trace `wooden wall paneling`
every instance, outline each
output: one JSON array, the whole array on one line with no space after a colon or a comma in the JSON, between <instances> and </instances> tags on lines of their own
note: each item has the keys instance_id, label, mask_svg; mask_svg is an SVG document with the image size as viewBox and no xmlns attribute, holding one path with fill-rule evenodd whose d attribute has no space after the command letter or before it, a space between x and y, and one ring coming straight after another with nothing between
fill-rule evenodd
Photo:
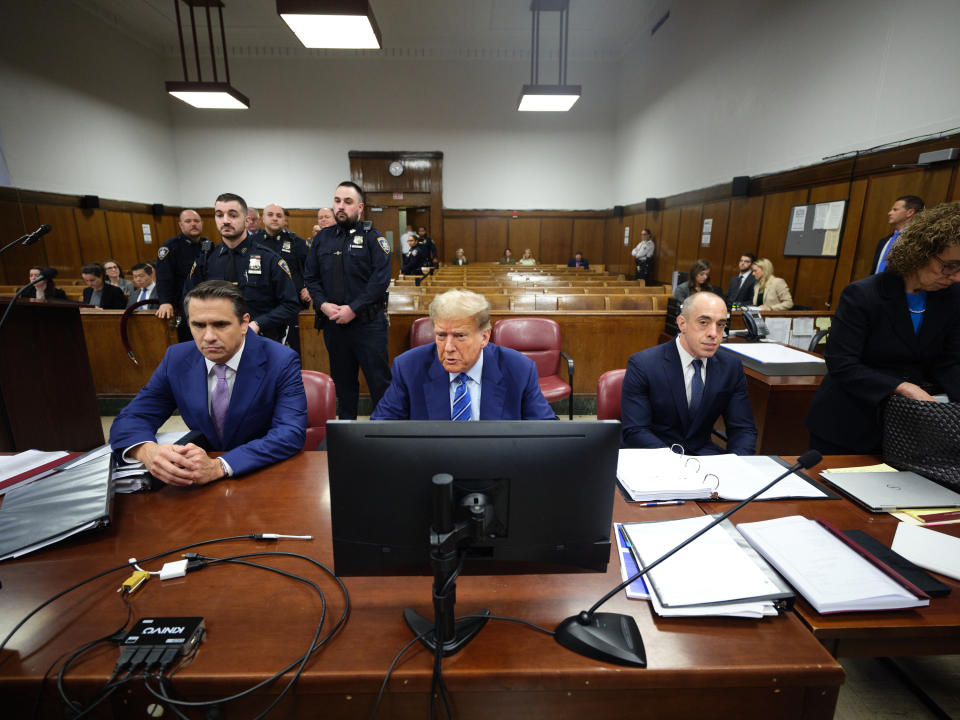
<instances>
[{"instance_id":1,"label":"wooden wall paneling","mask_svg":"<svg viewBox=\"0 0 960 720\"><path fill-rule=\"evenodd\" d=\"M948 202L953 202L960 201L960 165L955 165L952 169L950 184L947 199Z\"/></svg>"},{"instance_id":2,"label":"wooden wall paneling","mask_svg":"<svg viewBox=\"0 0 960 720\"><path fill-rule=\"evenodd\" d=\"M830 294L824 300L824 308L808 302L816 310L829 310L835 307L842 289L851 281L854 268L855 259L860 250L855 238L862 237L862 231L861 226L864 215L865 200L869 185L868 178L861 178L853 183L850 189L847 216L841 242L841 253L833 268L834 278ZM846 242L848 247L843 248Z\"/></svg>"},{"instance_id":3,"label":"wooden wall paneling","mask_svg":"<svg viewBox=\"0 0 960 720\"><path fill-rule=\"evenodd\" d=\"M507 226L507 243L511 248L515 256L519 259L526 248L530 248L534 257L539 264L541 261L541 243L540 224L542 220L538 217L519 217L510 219Z\"/></svg>"},{"instance_id":4,"label":"wooden wall paneling","mask_svg":"<svg viewBox=\"0 0 960 720\"><path fill-rule=\"evenodd\" d=\"M723 265L729 214L729 201L725 200L703 205L700 224L702 235L702 224L708 218L713 220L709 247L704 247L698 239L700 257L709 261L712 265L711 276L712 284L720 286L725 292L729 279L723 277Z\"/></svg>"},{"instance_id":5,"label":"wooden wall paneling","mask_svg":"<svg viewBox=\"0 0 960 720\"><path fill-rule=\"evenodd\" d=\"M604 230L604 219L587 219L575 218L573 225L573 248L571 254L564 260L559 261L566 263L579 250L587 260L594 258L593 263L599 264L596 258L603 258Z\"/></svg>"},{"instance_id":6,"label":"wooden wall paneling","mask_svg":"<svg viewBox=\"0 0 960 720\"><path fill-rule=\"evenodd\" d=\"M608 271L620 273L624 273L622 258L622 240L625 227L629 227L629 218L610 216L604 220L603 244L601 254L596 257L595 263L604 265Z\"/></svg>"},{"instance_id":7,"label":"wooden wall paneling","mask_svg":"<svg viewBox=\"0 0 960 720\"><path fill-rule=\"evenodd\" d=\"M312 210L307 211L299 210L300 211L293 210L291 214L288 225L290 230L301 237L308 239L313 236L313 227L317 222L316 212Z\"/></svg>"},{"instance_id":8,"label":"wooden wall paneling","mask_svg":"<svg viewBox=\"0 0 960 720\"><path fill-rule=\"evenodd\" d=\"M219 243L221 239L216 223L213 208L203 208L201 209L195 209L201 218L202 228L201 235L207 237L215 244ZM180 233L179 225L174 235Z\"/></svg>"},{"instance_id":9,"label":"wooden wall paneling","mask_svg":"<svg viewBox=\"0 0 960 720\"><path fill-rule=\"evenodd\" d=\"M847 266L851 266L857 249L856 242L859 232L860 214L862 210L862 203L849 202L838 257L803 257L798 259L796 277L791 289L796 304L808 305L815 310L824 310L831 293L838 264L846 260ZM838 183L829 185L811 188L808 199L808 203L821 203L848 199L849 183ZM864 181L858 181L861 185L865 185ZM861 196L864 188L860 187Z\"/></svg>"},{"instance_id":10,"label":"wooden wall paneling","mask_svg":"<svg viewBox=\"0 0 960 720\"><path fill-rule=\"evenodd\" d=\"M23 235L27 232L22 217L20 204L13 201L0 201L0 247L4 246ZM13 284L19 281L21 276L12 268L8 273L7 262L16 250L11 247L0 259L0 281L6 284Z\"/></svg>"},{"instance_id":11,"label":"wooden wall paneling","mask_svg":"<svg viewBox=\"0 0 960 720\"><path fill-rule=\"evenodd\" d=\"M155 267L159 247L166 239L161 236L159 224L154 216L148 213L131 213L131 219L133 234L133 240L138 262L153 262ZM142 225L147 225L150 229L150 243L145 242ZM129 273L129 268L123 267Z\"/></svg>"},{"instance_id":12,"label":"wooden wall paneling","mask_svg":"<svg viewBox=\"0 0 960 720\"><path fill-rule=\"evenodd\" d=\"M179 220L179 216L162 215L158 220L158 237L154 239L157 244L157 251L164 242L180 233ZM208 232L203 234L209 237Z\"/></svg>"},{"instance_id":13,"label":"wooden wall paneling","mask_svg":"<svg viewBox=\"0 0 960 720\"><path fill-rule=\"evenodd\" d=\"M431 159L430 178L430 215L427 226L432 237L435 241L442 256L447 252L452 257L455 252L455 248L449 249L443 230L443 158L442 153L437 153L438 157Z\"/></svg>"},{"instance_id":14,"label":"wooden wall paneling","mask_svg":"<svg viewBox=\"0 0 960 720\"><path fill-rule=\"evenodd\" d=\"M566 264L573 253L573 222L572 218L554 217L544 217L541 221L541 238L540 251L541 255L538 259L541 263L556 264Z\"/></svg>"},{"instance_id":15,"label":"wooden wall paneling","mask_svg":"<svg viewBox=\"0 0 960 720\"><path fill-rule=\"evenodd\" d=\"M73 212L76 225L81 257L83 264L96 262L101 263L112 256L104 210L85 210L74 207Z\"/></svg>"},{"instance_id":16,"label":"wooden wall paneling","mask_svg":"<svg viewBox=\"0 0 960 720\"><path fill-rule=\"evenodd\" d=\"M953 166L934 169L908 169L902 172L889 173L870 177L868 185L855 261L853 279L860 279L869 275L877 243L892 232L887 219L887 214L897 197L910 194L920 196L927 206L934 206L945 201L948 195Z\"/></svg>"},{"instance_id":17,"label":"wooden wall paneling","mask_svg":"<svg viewBox=\"0 0 960 720\"><path fill-rule=\"evenodd\" d=\"M733 276L738 273L738 262L740 257L747 252L756 254L759 246L759 237L763 214L764 200L762 196L732 198L729 202L729 217L724 251L723 272L724 290Z\"/></svg>"},{"instance_id":18,"label":"wooden wall paneling","mask_svg":"<svg viewBox=\"0 0 960 720\"><path fill-rule=\"evenodd\" d=\"M702 257L700 244L702 227L701 220L702 207L698 205L680 209L680 226L678 235L676 269L687 272L694 261Z\"/></svg>"},{"instance_id":19,"label":"wooden wall paneling","mask_svg":"<svg viewBox=\"0 0 960 720\"><path fill-rule=\"evenodd\" d=\"M481 262L490 262L499 259L508 245L507 240L507 219L499 217L485 217L476 219L476 229L477 260ZM516 248L511 247L514 257L519 257L520 251Z\"/></svg>"},{"instance_id":20,"label":"wooden wall paneling","mask_svg":"<svg viewBox=\"0 0 960 720\"><path fill-rule=\"evenodd\" d=\"M656 280L661 283L670 284L672 280L672 272L677 269L677 249L681 215L681 210L675 208L658 213L660 216L661 222L657 252L656 275Z\"/></svg>"},{"instance_id":21,"label":"wooden wall paneling","mask_svg":"<svg viewBox=\"0 0 960 720\"><path fill-rule=\"evenodd\" d=\"M462 247L467 258L470 263L480 262L476 250L476 221L472 218L444 218L444 235L447 240L446 245L455 255L456 249Z\"/></svg>"},{"instance_id":22,"label":"wooden wall paneling","mask_svg":"<svg viewBox=\"0 0 960 720\"><path fill-rule=\"evenodd\" d=\"M65 279L80 278L80 269L82 265L82 259L74 214L73 210L69 207L49 205L41 205L37 207L39 222L51 225L52 231L46 238L40 241L46 245L47 264L57 269L60 277Z\"/></svg>"},{"instance_id":23,"label":"wooden wall paneling","mask_svg":"<svg viewBox=\"0 0 960 720\"><path fill-rule=\"evenodd\" d=\"M106 211L106 221L111 250L110 257L116 260L122 269L125 277L129 279L130 268L138 262L138 253L134 233L133 221L130 212Z\"/></svg>"},{"instance_id":24,"label":"wooden wall paneling","mask_svg":"<svg viewBox=\"0 0 960 720\"><path fill-rule=\"evenodd\" d=\"M56 238L52 231L44 237L31 245L26 247L21 244L14 245L0 257L0 265L3 265L9 278L8 283L22 285L28 281L29 269L32 265L47 266L46 245ZM11 217L9 231L5 230L4 236L0 241L0 246L5 245L25 234L35 230L40 226L36 205L30 204L22 204L14 211L21 221L22 232L16 224L15 219Z\"/></svg>"},{"instance_id":25,"label":"wooden wall paneling","mask_svg":"<svg viewBox=\"0 0 960 720\"><path fill-rule=\"evenodd\" d=\"M772 262L775 275L784 279L792 292L795 286L795 279L797 264L797 257L784 257L783 251L790 219L791 206L807 203L808 189L799 190L767 195L764 200L764 209L757 255L762 258L767 258Z\"/></svg>"}]
</instances>

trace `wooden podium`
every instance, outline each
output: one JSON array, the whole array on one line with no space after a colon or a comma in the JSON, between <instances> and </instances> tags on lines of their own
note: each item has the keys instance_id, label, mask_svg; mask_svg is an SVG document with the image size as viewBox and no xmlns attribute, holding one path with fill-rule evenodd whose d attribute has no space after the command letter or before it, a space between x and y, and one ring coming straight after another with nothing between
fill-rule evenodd
<instances>
[{"instance_id":1,"label":"wooden podium","mask_svg":"<svg viewBox=\"0 0 960 720\"><path fill-rule=\"evenodd\" d=\"M70 302L17 300L0 332L0 344L3 348L0 358L0 451L22 451L30 449L85 451L105 443L78 305ZM0 317L7 310L12 298L0 298Z\"/></svg>"}]
</instances>

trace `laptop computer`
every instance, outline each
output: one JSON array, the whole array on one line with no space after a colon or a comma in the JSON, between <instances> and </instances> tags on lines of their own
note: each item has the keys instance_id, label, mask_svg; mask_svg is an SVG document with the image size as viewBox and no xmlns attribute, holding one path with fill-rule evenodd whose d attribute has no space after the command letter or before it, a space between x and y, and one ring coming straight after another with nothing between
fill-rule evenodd
<instances>
[{"instance_id":1,"label":"laptop computer","mask_svg":"<svg viewBox=\"0 0 960 720\"><path fill-rule=\"evenodd\" d=\"M852 499L872 512L889 512L904 508L939 507L960 506L960 494L911 471L891 472L837 473L821 472L820 476L827 482Z\"/></svg>"}]
</instances>

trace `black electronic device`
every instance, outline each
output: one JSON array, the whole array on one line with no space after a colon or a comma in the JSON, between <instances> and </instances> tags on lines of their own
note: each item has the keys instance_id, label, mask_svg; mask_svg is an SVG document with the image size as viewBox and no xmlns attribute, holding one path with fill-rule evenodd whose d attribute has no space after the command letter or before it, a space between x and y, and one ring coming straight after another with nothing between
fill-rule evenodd
<instances>
[{"instance_id":1,"label":"black electronic device","mask_svg":"<svg viewBox=\"0 0 960 720\"><path fill-rule=\"evenodd\" d=\"M335 573L340 576L435 575L435 617L452 618L453 579L462 558L462 574L540 573L606 571L610 556L610 541L620 430L620 422L500 421L496 422L404 421L330 421L327 426L331 518ZM445 655L455 651L453 637L442 638ZM404 614L418 635L421 631L412 610ZM441 614L439 602L445 599L450 604Z\"/></svg>"},{"instance_id":2,"label":"black electronic device","mask_svg":"<svg viewBox=\"0 0 960 720\"><path fill-rule=\"evenodd\" d=\"M758 308L754 307L747 307L742 310L742 316L746 329L745 339L749 342L757 342L769 335L769 330L766 325Z\"/></svg>"},{"instance_id":3,"label":"black electronic device","mask_svg":"<svg viewBox=\"0 0 960 720\"><path fill-rule=\"evenodd\" d=\"M151 617L140 619L132 629L128 631L121 645L122 649L119 665L134 668L139 666L168 668L177 659L192 652L205 637L205 626L203 617Z\"/></svg>"}]
</instances>

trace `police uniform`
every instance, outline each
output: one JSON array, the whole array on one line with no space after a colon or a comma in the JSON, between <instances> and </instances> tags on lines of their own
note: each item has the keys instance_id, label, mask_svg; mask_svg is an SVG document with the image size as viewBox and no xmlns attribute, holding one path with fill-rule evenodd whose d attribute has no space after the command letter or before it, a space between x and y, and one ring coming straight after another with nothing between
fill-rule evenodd
<instances>
[{"instance_id":1,"label":"police uniform","mask_svg":"<svg viewBox=\"0 0 960 720\"><path fill-rule=\"evenodd\" d=\"M403 260L401 272L405 275L421 276L421 267L426 266L430 266L429 254L422 244L410 249L409 253Z\"/></svg>"},{"instance_id":2,"label":"police uniform","mask_svg":"<svg viewBox=\"0 0 960 720\"><path fill-rule=\"evenodd\" d=\"M262 336L281 341L288 325L295 321L300 309L300 303L294 288L289 268L284 260L268 248L255 242L248 235L232 252L224 242L217 245L206 259L206 277L202 277L195 262L185 285L185 293L204 280L226 280L235 282L242 293L252 320L258 324ZM231 278L231 269L227 266L235 255L236 276Z\"/></svg>"},{"instance_id":3,"label":"police uniform","mask_svg":"<svg viewBox=\"0 0 960 720\"><path fill-rule=\"evenodd\" d=\"M359 222L346 229L338 225L322 229L316 236L308 252L305 276L317 316L317 328L322 328L339 405L339 418L356 419L359 391L358 370L362 368L374 408L389 385L391 379L388 361L388 322L386 314L386 302L391 270L391 248L385 238L367 222ZM329 321L319 308L326 302L342 305L348 304L357 317L349 323L339 324Z\"/></svg>"},{"instance_id":4,"label":"police uniform","mask_svg":"<svg viewBox=\"0 0 960 720\"><path fill-rule=\"evenodd\" d=\"M157 294L160 304L171 304L179 314L182 310L182 299L184 295L184 284L201 251L201 243L209 240L201 236L196 242L192 242L189 237L181 233L165 242L158 251L156 272ZM180 342L191 340L192 336L187 322L182 317L177 329Z\"/></svg>"},{"instance_id":5,"label":"police uniform","mask_svg":"<svg viewBox=\"0 0 960 720\"><path fill-rule=\"evenodd\" d=\"M296 293L299 299L300 291L306 287L304 273L308 248L312 245L312 239L306 240L283 227L275 236L268 235L265 229L261 229L253 235L253 241L271 249L285 261L290 271ZM300 354L298 320L289 325L289 331L286 336L286 344ZM301 308L309 308L309 302L300 301Z\"/></svg>"}]
</instances>

